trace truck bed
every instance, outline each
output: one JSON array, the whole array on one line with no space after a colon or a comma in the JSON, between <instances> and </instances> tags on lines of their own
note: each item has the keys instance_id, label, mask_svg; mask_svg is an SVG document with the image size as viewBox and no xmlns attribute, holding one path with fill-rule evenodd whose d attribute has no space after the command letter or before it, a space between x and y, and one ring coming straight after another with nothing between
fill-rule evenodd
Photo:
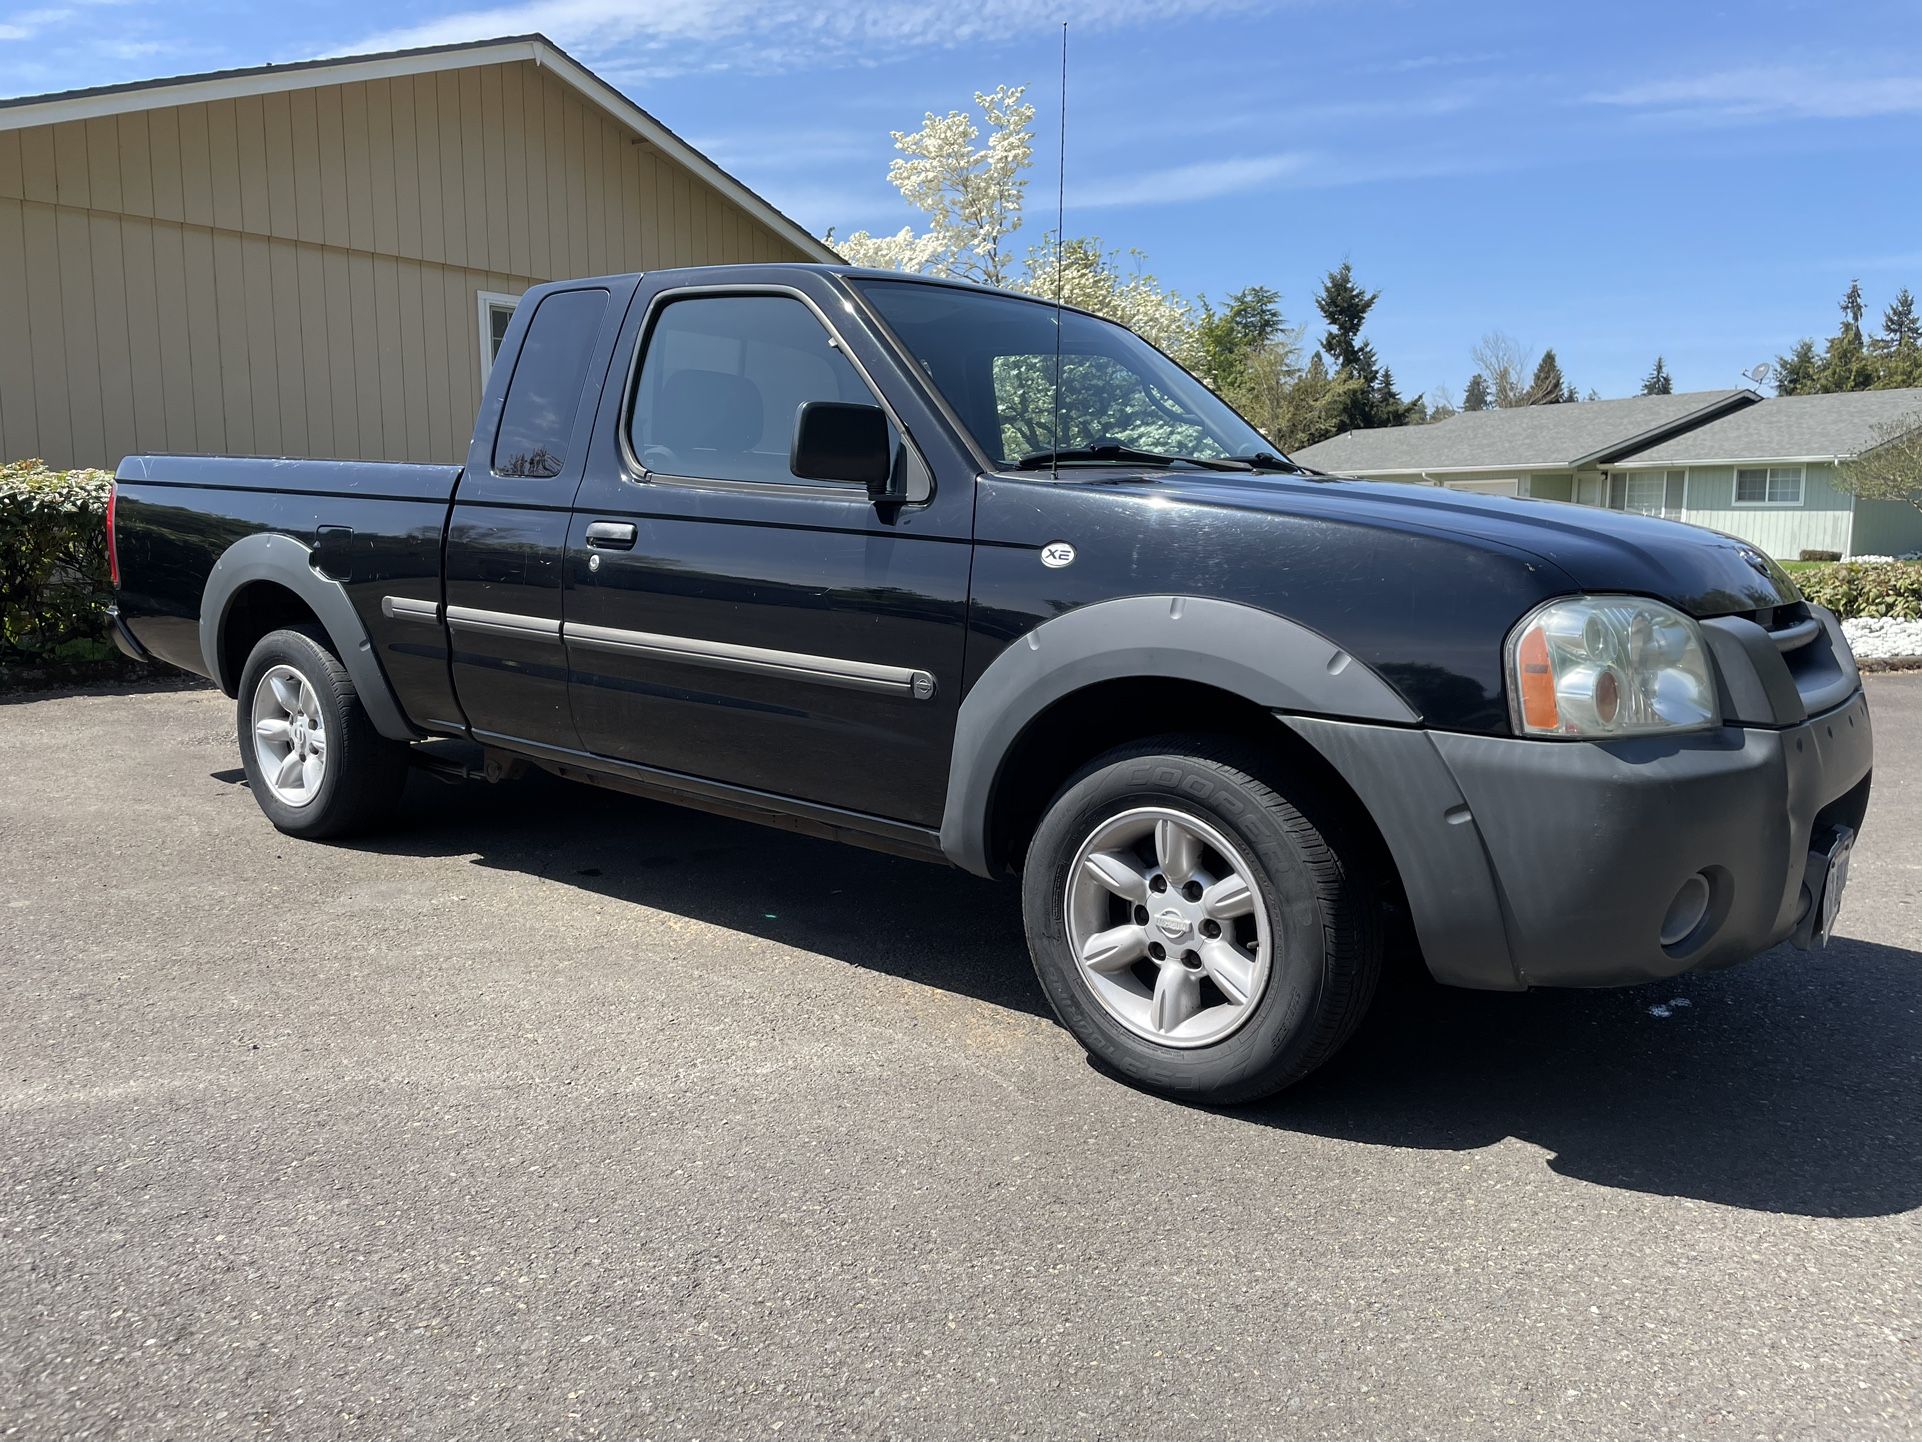
<instances>
[{"instance_id":1,"label":"truck bed","mask_svg":"<svg viewBox=\"0 0 1922 1442\"><path fill-rule=\"evenodd\" d=\"M343 585L378 653L382 636L381 596L398 592L437 602L440 594L440 549L449 505L461 473L460 466L264 458L145 455L127 457L117 471L116 528L120 577L118 599L119 621L137 649L232 688L238 673L230 658L208 654L201 613L215 567L236 543L262 533L285 537L309 551L315 571ZM419 665L444 671L444 662L422 658ZM249 604L244 586L230 602Z\"/></svg>"}]
</instances>

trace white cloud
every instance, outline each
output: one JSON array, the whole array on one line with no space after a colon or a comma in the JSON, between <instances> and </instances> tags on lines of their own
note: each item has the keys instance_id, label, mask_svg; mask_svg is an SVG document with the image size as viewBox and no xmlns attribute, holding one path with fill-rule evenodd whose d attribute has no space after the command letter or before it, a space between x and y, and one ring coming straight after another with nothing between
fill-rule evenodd
<instances>
[{"instance_id":1,"label":"white cloud","mask_svg":"<svg viewBox=\"0 0 1922 1442\"><path fill-rule=\"evenodd\" d=\"M1922 113L1922 74L1884 74L1880 76L1796 66L1752 66L1674 79L1653 81L1588 95L1589 102L1682 119L1729 123L1789 119L1844 119Z\"/></svg>"},{"instance_id":2,"label":"white cloud","mask_svg":"<svg viewBox=\"0 0 1922 1442\"><path fill-rule=\"evenodd\" d=\"M1254 192L1302 170L1309 158L1299 153L1287 152L1268 155L1225 158L1138 172L1087 185L1074 184L1070 186L1069 206L1072 210L1189 202Z\"/></svg>"},{"instance_id":3,"label":"white cloud","mask_svg":"<svg viewBox=\"0 0 1922 1442\"><path fill-rule=\"evenodd\" d=\"M72 17L74 12L66 8L42 8L22 11L9 15L0 25L0 41L18 41L36 38L46 29Z\"/></svg>"},{"instance_id":4,"label":"white cloud","mask_svg":"<svg viewBox=\"0 0 1922 1442\"><path fill-rule=\"evenodd\" d=\"M941 48L1051 30L1065 19L1071 26L1106 29L1167 21L1187 15L1245 10L1259 0L975 0L962 7L945 0L849 0L833 6L798 0L521 0L517 3L455 11L430 20L376 32L341 50L345 53L446 44L537 31L586 57L615 56L620 68L608 73L615 80L665 73L732 70L763 72L827 63L877 63L905 49Z\"/></svg>"},{"instance_id":5,"label":"white cloud","mask_svg":"<svg viewBox=\"0 0 1922 1442\"><path fill-rule=\"evenodd\" d=\"M1403 74L1432 69L1489 65L1506 58L1507 52L1497 51L1478 51L1474 52L1442 52L1421 54L1360 66L1358 73L1369 74Z\"/></svg>"}]
</instances>

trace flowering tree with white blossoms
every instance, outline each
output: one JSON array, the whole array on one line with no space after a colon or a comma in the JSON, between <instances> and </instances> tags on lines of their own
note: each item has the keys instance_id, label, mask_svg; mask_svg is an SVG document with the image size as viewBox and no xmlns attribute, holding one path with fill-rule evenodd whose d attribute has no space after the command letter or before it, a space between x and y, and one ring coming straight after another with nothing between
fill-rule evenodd
<instances>
[{"instance_id":1,"label":"flowering tree with white blossoms","mask_svg":"<svg viewBox=\"0 0 1922 1442\"><path fill-rule=\"evenodd\" d=\"M939 117L929 111L919 131L891 133L900 155L891 162L887 177L906 200L928 217L928 230L918 234L908 225L894 235L878 237L861 230L837 242L830 231L827 240L854 264L965 279L996 286L1007 286L1014 258L1008 241L1022 224L1022 203L1032 158L1034 106L1024 101L1025 87L1001 86L991 93L974 95L991 131L986 146L975 148L981 132L970 112L956 110Z\"/></svg>"},{"instance_id":2,"label":"flowering tree with white blossoms","mask_svg":"<svg viewBox=\"0 0 1922 1442\"><path fill-rule=\"evenodd\" d=\"M929 112L917 132L891 132L899 156L890 163L888 180L929 222L924 232L908 226L888 237L860 231L838 241L831 231L825 239L853 264L964 279L1053 299L1058 255L1063 302L1122 322L1179 359L1187 359L1196 323L1195 307L1144 270L1139 252L1108 251L1096 237L1069 238L1057 248L1053 235L1018 258L1010 242L1023 223L1023 202L1033 157L1034 106L1025 101L1025 87L1004 86L973 96L988 129L987 142L977 146L982 131L969 111Z\"/></svg>"}]
</instances>

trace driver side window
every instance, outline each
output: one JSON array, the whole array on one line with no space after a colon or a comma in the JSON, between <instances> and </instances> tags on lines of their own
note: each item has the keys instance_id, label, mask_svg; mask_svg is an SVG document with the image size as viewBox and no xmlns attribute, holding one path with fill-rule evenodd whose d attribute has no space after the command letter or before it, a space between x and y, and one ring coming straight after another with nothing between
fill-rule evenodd
<instances>
[{"instance_id":1,"label":"driver side window","mask_svg":"<svg viewBox=\"0 0 1922 1442\"><path fill-rule=\"evenodd\" d=\"M708 295L670 301L655 319L640 370L630 424L630 439L635 454L647 471L671 477L800 485L818 484L795 476L788 466L797 409L809 400L875 404L875 396L808 307L789 295Z\"/></svg>"},{"instance_id":2,"label":"driver side window","mask_svg":"<svg viewBox=\"0 0 1922 1442\"><path fill-rule=\"evenodd\" d=\"M1107 355L1067 355L1061 358L1061 406L1059 447L1070 449L1109 439L1129 447L1169 454L1212 456L1225 454L1204 426L1174 399L1149 386L1140 374ZM1011 459L1054 448L1053 384L1055 361L1053 355L1002 355L993 360L993 382L1004 455Z\"/></svg>"}]
</instances>

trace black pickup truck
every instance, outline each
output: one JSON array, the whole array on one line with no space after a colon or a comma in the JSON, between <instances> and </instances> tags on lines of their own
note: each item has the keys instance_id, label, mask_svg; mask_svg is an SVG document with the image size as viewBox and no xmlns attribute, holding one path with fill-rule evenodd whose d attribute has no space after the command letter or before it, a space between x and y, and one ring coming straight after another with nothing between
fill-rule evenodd
<instances>
[{"instance_id":1,"label":"black pickup truck","mask_svg":"<svg viewBox=\"0 0 1922 1442\"><path fill-rule=\"evenodd\" d=\"M1483 988L1632 983L1740 961L1782 940L1825 941L1871 785L1869 710L1840 628L1761 553L1727 536L1632 514L1328 477L1296 468L1206 387L1121 326L980 287L840 268L768 265L656 272L543 285L525 295L491 374L464 467L144 455L121 464L111 518L120 645L208 676L238 701L238 742L255 797L281 831L317 839L371 826L396 806L410 764L436 736L480 743L490 776L535 764L559 775L1020 880L1039 979L1064 1023L1093 1053L1142 1085L1214 1102L1253 1098L1299 1079L1343 1043L1375 989L1385 935L1406 935L1441 982Z\"/></svg>"}]
</instances>

